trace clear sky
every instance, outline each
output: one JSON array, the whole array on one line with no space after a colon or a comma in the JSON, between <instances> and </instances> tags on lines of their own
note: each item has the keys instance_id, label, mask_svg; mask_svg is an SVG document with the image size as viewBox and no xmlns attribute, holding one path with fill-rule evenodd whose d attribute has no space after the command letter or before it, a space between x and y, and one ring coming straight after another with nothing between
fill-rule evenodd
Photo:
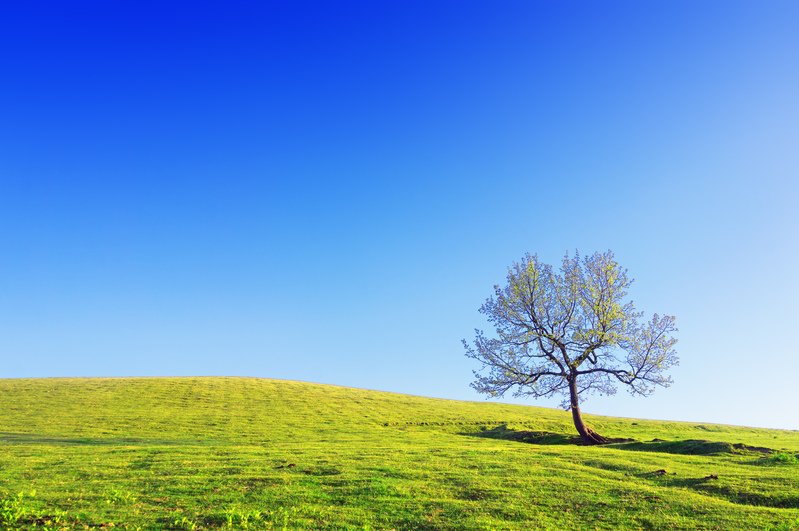
<instances>
[{"instance_id":1,"label":"clear sky","mask_svg":"<svg viewBox=\"0 0 799 531\"><path fill-rule=\"evenodd\" d=\"M530 251L554 263L567 251L612 250L636 280L632 295L640 308L678 316L680 365L672 372L676 384L645 399L619 395L587 401L584 411L621 416L678 419L798 429L799 260L799 2L477 2L353 2L153 3L6 2L0 14L0 377L175 375L242 375L305 380L441 397L482 400L469 387L473 366L459 343L485 324L477 309L513 261Z\"/></svg>"}]
</instances>

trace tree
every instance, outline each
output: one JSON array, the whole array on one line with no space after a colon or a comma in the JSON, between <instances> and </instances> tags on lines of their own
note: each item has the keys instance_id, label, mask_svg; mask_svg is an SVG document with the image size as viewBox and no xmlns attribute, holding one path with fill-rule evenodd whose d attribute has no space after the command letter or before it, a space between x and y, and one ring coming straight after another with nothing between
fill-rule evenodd
<instances>
[{"instance_id":1,"label":"tree","mask_svg":"<svg viewBox=\"0 0 799 531\"><path fill-rule=\"evenodd\" d=\"M467 356L483 364L471 386L479 392L495 397L514 389L513 396L550 397L556 395L564 395L563 408L571 409L574 425L583 441L588 444L601 444L609 442L585 424L580 413L580 397L591 393L614 394L618 383L625 384L632 395L649 395L656 386L669 386L673 380L663 373L679 362L674 347L677 340L671 336L676 330L674 316L656 315L642 323L643 312L638 312L627 296L632 280L616 261L612 252L608 251L581 258L577 252L574 257L564 256L559 270L541 262L536 255L527 255L508 269L506 286L494 286L495 295L486 300L479 310L496 329L496 337L487 337L481 330L476 330L473 345L463 341Z\"/></svg>"}]
</instances>

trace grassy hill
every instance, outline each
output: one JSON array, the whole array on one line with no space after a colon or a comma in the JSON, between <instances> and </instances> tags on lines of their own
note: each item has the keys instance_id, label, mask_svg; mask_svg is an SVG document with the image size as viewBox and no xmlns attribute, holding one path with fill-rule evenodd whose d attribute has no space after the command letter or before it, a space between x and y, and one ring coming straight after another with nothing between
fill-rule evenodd
<instances>
[{"instance_id":1,"label":"grassy hill","mask_svg":"<svg viewBox=\"0 0 799 531\"><path fill-rule=\"evenodd\" d=\"M639 441L594 448L574 444L569 413L544 408L442 400L315 384L248 378L128 378L120 379L0 379L0 527L96 527L201 529L206 528L399 528L403 529L490 528L799 528L799 432L700 424L593 417L586 419L605 436L634 438Z\"/></svg>"}]
</instances>

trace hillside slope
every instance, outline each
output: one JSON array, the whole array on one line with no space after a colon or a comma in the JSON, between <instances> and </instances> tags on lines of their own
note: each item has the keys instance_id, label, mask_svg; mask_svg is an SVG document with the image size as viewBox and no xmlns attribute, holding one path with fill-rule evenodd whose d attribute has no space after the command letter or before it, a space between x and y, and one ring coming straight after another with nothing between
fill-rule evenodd
<instances>
[{"instance_id":1,"label":"hillside slope","mask_svg":"<svg viewBox=\"0 0 799 531\"><path fill-rule=\"evenodd\" d=\"M640 441L603 447L585 447L573 443L570 418L567 412L543 408L434 399L308 383L246 378L123 378L115 379L0 379L0 524L16 526L88 526L200 528L225 527L443 528L616 527L789 528L799 525L799 432L713 425L588 417L601 434Z\"/></svg>"}]
</instances>

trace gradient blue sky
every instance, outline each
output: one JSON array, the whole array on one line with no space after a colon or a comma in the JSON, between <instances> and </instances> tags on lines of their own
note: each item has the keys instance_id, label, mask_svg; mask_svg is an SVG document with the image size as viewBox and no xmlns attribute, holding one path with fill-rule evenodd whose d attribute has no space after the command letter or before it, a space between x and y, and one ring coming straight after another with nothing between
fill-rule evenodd
<instances>
[{"instance_id":1,"label":"gradient blue sky","mask_svg":"<svg viewBox=\"0 0 799 531\"><path fill-rule=\"evenodd\" d=\"M0 376L244 375L306 380L434 396L481 400L469 387L473 363L464 357L460 340L485 324L476 310L512 262L529 250L554 263L567 251L612 250L637 280L632 294L641 309L678 315L680 363L673 386L645 399L619 395L587 401L585 411L614 415L718 422L799 429L798 340L799 176L799 3L795 2L337 2L185 3L6 3L0 11Z\"/></svg>"}]
</instances>

